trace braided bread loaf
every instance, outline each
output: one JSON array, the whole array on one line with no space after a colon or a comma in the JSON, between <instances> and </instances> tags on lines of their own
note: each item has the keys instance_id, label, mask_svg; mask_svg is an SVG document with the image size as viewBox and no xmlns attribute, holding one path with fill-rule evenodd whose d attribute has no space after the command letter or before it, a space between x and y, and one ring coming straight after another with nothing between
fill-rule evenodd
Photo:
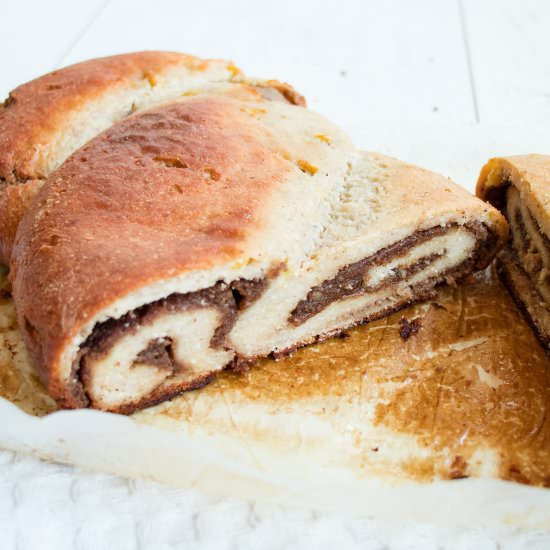
<instances>
[{"instance_id":1,"label":"braided bread loaf","mask_svg":"<svg viewBox=\"0 0 550 550\"><path fill-rule=\"evenodd\" d=\"M141 53L87 62L51 74L16 89L0 113L0 174L5 184L3 207L10 213L0 230L5 260L9 262L20 327L33 360L53 397L64 407L93 407L125 414L205 384L221 369L270 354L282 354L362 322L380 317L431 295L438 283L452 282L488 264L507 236L507 225L499 212L441 176L377 154L357 152L347 135L329 121L304 107L303 99L290 87L277 82L246 79L232 64L167 53Z\"/></svg>"}]
</instances>

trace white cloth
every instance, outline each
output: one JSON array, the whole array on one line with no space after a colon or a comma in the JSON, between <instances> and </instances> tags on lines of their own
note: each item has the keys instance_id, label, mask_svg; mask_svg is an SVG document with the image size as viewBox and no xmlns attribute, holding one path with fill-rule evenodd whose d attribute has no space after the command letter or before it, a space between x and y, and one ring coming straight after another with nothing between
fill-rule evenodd
<instances>
[{"instance_id":1,"label":"white cloth","mask_svg":"<svg viewBox=\"0 0 550 550\"><path fill-rule=\"evenodd\" d=\"M545 550L550 548L550 532L523 533L503 528L487 529L470 529L422 525L401 525L384 523L368 518L341 518L335 515L250 502L234 498L217 498L189 490L171 489L149 481L123 479L115 476L92 474L71 467L48 463L6 451L0 451L0 549L83 550L153 549L191 548L220 550L237 548L266 550L283 548L316 549L370 549L507 550L516 549Z\"/></svg>"}]
</instances>

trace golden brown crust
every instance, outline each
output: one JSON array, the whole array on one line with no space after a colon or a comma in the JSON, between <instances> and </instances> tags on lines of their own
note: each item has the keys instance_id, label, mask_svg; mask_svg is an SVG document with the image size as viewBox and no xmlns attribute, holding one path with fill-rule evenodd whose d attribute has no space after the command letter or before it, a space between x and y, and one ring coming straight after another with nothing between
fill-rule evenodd
<instances>
[{"instance_id":1,"label":"golden brown crust","mask_svg":"<svg viewBox=\"0 0 550 550\"><path fill-rule=\"evenodd\" d=\"M18 226L24 214L28 208L32 200L43 184L43 180L30 180L19 185L7 186L0 192L0 263L8 264L11 254L13 244Z\"/></svg>"},{"instance_id":2,"label":"golden brown crust","mask_svg":"<svg viewBox=\"0 0 550 550\"><path fill-rule=\"evenodd\" d=\"M83 62L52 72L20 86L11 92L8 98L0 108L0 181L14 183L47 176L43 171L43 167L33 161L40 145L48 143L65 117L105 91L125 83L133 78L152 79L154 74L173 65L185 64L198 70L207 66L208 62L191 56L173 52L137 52L137 53L113 56Z\"/></svg>"},{"instance_id":3,"label":"golden brown crust","mask_svg":"<svg viewBox=\"0 0 550 550\"><path fill-rule=\"evenodd\" d=\"M85 108L99 96L112 90L135 86L141 80L147 80L153 88L158 74L174 66L180 66L197 71L202 71L215 64L217 60L204 60L183 54L171 52L139 52L87 61L52 72L17 88L0 108L0 189L15 183L22 184L32 177L28 189L8 192L8 196L0 197L0 262L8 263L16 230L33 193L38 190L37 179L45 179L52 170L36 152L50 145L51 141L57 139L64 122L76 110ZM305 99L289 85L273 80L265 81L251 80L249 85L235 66L229 62L226 67L228 74L243 84L220 89L220 93L238 99L264 101L263 92L280 95L280 99L296 105L305 106ZM183 93L190 96L201 93L204 89L200 88ZM66 155L73 151L80 144L76 142ZM9 207L9 212L2 210Z\"/></svg>"},{"instance_id":4,"label":"golden brown crust","mask_svg":"<svg viewBox=\"0 0 550 550\"><path fill-rule=\"evenodd\" d=\"M57 364L60 352L84 323L116 299L148 284L192 270L207 269L239 257L246 240L261 227L263 210L270 194L295 166L276 152L278 145L266 127L259 125L231 98L201 96L129 117L80 149L51 176L37 196L19 229L11 264L20 325L35 363L40 366ZM67 387L49 386L52 396L63 400L67 395ZM51 373L41 372L47 381Z\"/></svg>"},{"instance_id":5,"label":"golden brown crust","mask_svg":"<svg viewBox=\"0 0 550 550\"><path fill-rule=\"evenodd\" d=\"M290 103L298 106L307 107L305 98L294 89L290 84L276 80L271 79L266 81L265 85L275 89L281 93L287 100Z\"/></svg>"}]
</instances>

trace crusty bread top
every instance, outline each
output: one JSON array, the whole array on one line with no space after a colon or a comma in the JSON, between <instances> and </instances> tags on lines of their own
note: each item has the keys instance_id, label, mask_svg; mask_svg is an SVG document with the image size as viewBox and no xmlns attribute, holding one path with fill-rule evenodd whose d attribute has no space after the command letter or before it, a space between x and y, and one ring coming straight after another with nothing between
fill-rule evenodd
<instances>
[{"instance_id":1,"label":"crusty bread top","mask_svg":"<svg viewBox=\"0 0 550 550\"><path fill-rule=\"evenodd\" d=\"M347 138L321 116L283 101L265 100L254 86L230 85L228 94L191 96L126 118L74 153L43 185L19 227L10 266L20 322L37 365L55 365L58 353L85 323L113 301L157 281L234 262L268 263L270 246L280 254L287 254L293 239L302 246L304 239L303 225L311 231L311 213L323 199L322 189L326 182L339 178L335 157L344 172ZM279 237L288 244L280 247L271 230L269 244L259 238L266 225L274 224L273 215L282 212L281 203L302 196L302 209L293 208L291 219L296 220L296 234ZM318 137L321 132L331 137L334 148ZM315 205L305 211L308 201Z\"/></svg>"},{"instance_id":2,"label":"crusty bread top","mask_svg":"<svg viewBox=\"0 0 550 550\"><path fill-rule=\"evenodd\" d=\"M8 264L17 226L39 185L54 170L71 154L89 140L130 114L182 97L216 92L237 97L256 95L263 99L285 100L292 104L305 106L305 99L289 85L275 80L248 79L230 62L218 60L204 60L175 52L139 52L91 60L61 69L18 87L0 108L0 263ZM14 184L27 185L27 189L9 189Z\"/></svg>"},{"instance_id":3,"label":"crusty bread top","mask_svg":"<svg viewBox=\"0 0 550 550\"><path fill-rule=\"evenodd\" d=\"M138 88L143 82L153 88L160 75L172 69L182 68L193 73L202 73L210 70L217 75L222 72L227 73L227 80L240 72L231 63L214 60L205 60L175 52L156 52L150 51L107 57L83 62L55 71L22 85L11 92L8 98L0 108L0 180L10 183L45 177L59 163L51 156L57 156L44 149L50 146L53 137L63 129L67 120L93 100L110 91L122 88ZM89 124L80 126L77 134L86 134ZM75 134L74 139L78 141L80 136ZM78 144L84 143L92 134Z\"/></svg>"},{"instance_id":4,"label":"crusty bread top","mask_svg":"<svg viewBox=\"0 0 550 550\"><path fill-rule=\"evenodd\" d=\"M516 186L520 193L521 198L527 205L546 235L550 237L550 155L531 154L519 156L493 158L483 167L477 182L476 195L502 209L505 189L510 184Z\"/></svg>"}]
</instances>

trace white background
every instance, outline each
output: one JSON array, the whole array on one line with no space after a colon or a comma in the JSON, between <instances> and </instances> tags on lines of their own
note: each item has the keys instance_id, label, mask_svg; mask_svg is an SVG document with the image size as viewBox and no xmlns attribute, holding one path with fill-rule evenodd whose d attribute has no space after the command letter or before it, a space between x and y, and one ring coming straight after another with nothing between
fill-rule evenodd
<instances>
[{"instance_id":1,"label":"white background","mask_svg":"<svg viewBox=\"0 0 550 550\"><path fill-rule=\"evenodd\" d=\"M550 2L543 0L383 0L291 1L154 0L22 1L14 3L3 0L0 16L2 23L0 96L27 80L64 65L97 56L146 49L172 49L202 56L232 59L246 74L289 81L306 97L311 108L324 114L349 132L359 147L387 153L441 172L472 190L481 165L491 156L533 152L550 153ZM370 519L351 519L246 502L236 499L217 499L189 491L171 490L151 483L94 475L0 451L0 548L163 548L182 547L219 548L491 548L550 548L550 533L521 534L502 530L449 529L444 527L383 525Z\"/></svg>"}]
</instances>

